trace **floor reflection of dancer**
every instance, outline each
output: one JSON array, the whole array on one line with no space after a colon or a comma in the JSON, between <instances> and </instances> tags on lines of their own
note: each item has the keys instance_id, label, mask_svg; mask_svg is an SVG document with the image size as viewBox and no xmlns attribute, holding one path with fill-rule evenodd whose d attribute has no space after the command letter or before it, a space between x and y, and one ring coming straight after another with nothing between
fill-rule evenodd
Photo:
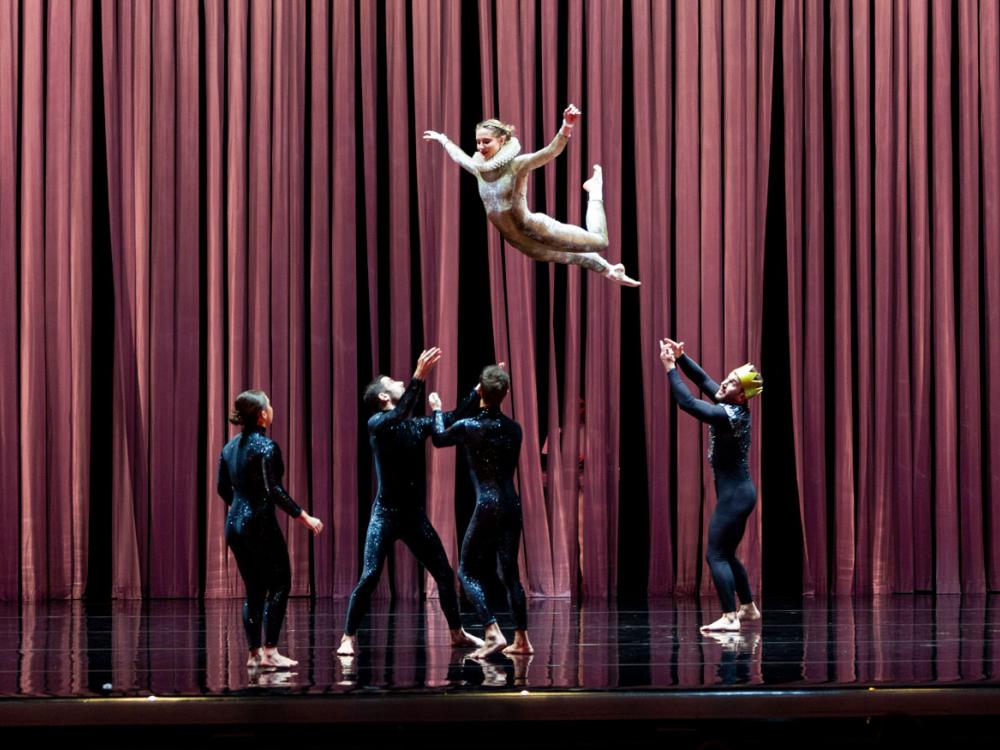
<instances>
[{"instance_id":1,"label":"floor reflection of dancer","mask_svg":"<svg viewBox=\"0 0 1000 750\"><path fill-rule=\"evenodd\" d=\"M763 380L752 364L746 364L730 372L721 385L713 381L684 351L684 344L666 338L660 342L660 358L668 374L671 391L680 409L710 425L709 462L712 467L716 485L717 503L709 525L706 556L724 613L716 622L700 627L703 632L740 630L740 621L760 619L760 612L754 602L745 568L736 557L736 551L744 533L746 521L756 503L756 490L750 476L747 458L751 440L751 415L746 402L763 391ZM704 395L712 399L712 404L694 398L674 366L679 366ZM737 595L741 604L736 608Z\"/></svg>"},{"instance_id":2,"label":"floor reflection of dancer","mask_svg":"<svg viewBox=\"0 0 1000 750\"><path fill-rule=\"evenodd\" d=\"M284 471L280 448L264 433L273 420L273 409L265 392L250 389L237 397L230 418L231 422L242 426L242 432L230 440L222 450L218 467L217 490L229 507L225 530L226 541L233 553L246 588L243 618L249 649L248 667L293 667L297 662L280 654L277 649L277 643L286 608L290 588L291 574L286 543L275 517L276 505L314 533L319 534L323 528L322 522L304 511L293 501L281 483ZM264 632L263 649L261 645L262 627Z\"/></svg>"},{"instance_id":3,"label":"floor reflection of dancer","mask_svg":"<svg viewBox=\"0 0 1000 750\"><path fill-rule=\"evenodd\" d=\"M582 266L625 286L639 286L640 282L626 276L623 264L612 264L600 254L608 249L608 236L603 200L603 182L601 167L595 164L593 176L582 185L589 194L585 229L559 222L544 214L530 212L526 199L529 173L558 156L566 145L581 111L571 104L565 109L562 127L548 146L534 153L520 155L521 145L513 135L514 127L492 118L479 123L476 130L477 152L472 158L440 132L424 131L423 140L440 142L453 160L477 178L481 198L489 220L500 232L506 241L528 256L539 261Z\"/></svg>"},{"instance_id":4,"label":"floor reflection of dancer","mask_svg":"<svg viewBox=\"0 0 1000 750\"><path fill-rule=\"evenodd\" d=\"M483 642L462 629L454 574L441 541L425 512L424 442L433 430L433 418L429 417L410 418L413 409L420 398L424 380L440 359L441 349L434 347L421 353L411 381L406 385L381 374L365 390L363 402L376 413L368 420L368 430L377 480L377 488L366 536L362 574L350 598L344 633L336 653L349 657L357 652L357 631L362 619L369 609L371 596L377 586L389 549L397 539L404 542L437 583L440 605L448 622L452 646L480 646ZM449 423L464 409L474 405L474 394L470 394L465 407L448 415Z\"/></svg>"},{"instance_id":5,"label":"floor reflection of dancer","mask_svg":"<svg viewBox=\"0 0 1000 750\"><path fill-rule=\"evenodd\" d=\"M472 656L483 658L502 650L507 655L534 653L528 637L526 598L520 580L517 560L522 526L521 504L513 483L522 441L521 426L500 412L500 405L509 390L510 378L500 366L494 365L483 369L476 391L480 397L480 410L477 415L459 420L447 428L438 395L432 392L428 400L434 412L434 433L431 441L438 447L460 444L464 446L476 495L476 505L462 544L459 575L467 595L476 608L485 626L485 643ZM515 640L509 647L489 606L482 580L497 569L498 559L501 579L506 589L515 624Z\"/></svg>"}]
</instances>

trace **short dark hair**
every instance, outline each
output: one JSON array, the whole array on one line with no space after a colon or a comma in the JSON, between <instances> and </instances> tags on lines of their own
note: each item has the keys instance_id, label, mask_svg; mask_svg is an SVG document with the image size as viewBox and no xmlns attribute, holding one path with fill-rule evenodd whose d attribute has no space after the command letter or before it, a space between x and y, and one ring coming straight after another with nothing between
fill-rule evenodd
<instances>
[{"instance_id":1,"label":"short dark hair","mask_svg":"<svg viewBox=\"0 0 1000 750\"><path fill-rule=\"evenodd\" d=\"M234 404L229 416L229 421L233 424L242 425L244 429L253 427L257 425L260 413L267 408L268 400L266 393L262 390L252 389L240 393L235 400Z\"/></svg>"},{"instance_id":2,"label":"short dark hair","mask_svg":"<svg viewBox=\"0 0 1000 750\"><path fill-rule=\"evenodd\" d=\"M381 402L378 396L387 391L384 381L385 375L379 374L365 389L363 393L363 402L370 411L374 413L381 410Z\"/></svg>"},{"instance_id":3,"label":"short dark hair","mask_svg":"<svg viewBox=\"0 0 1000 750\"><path fill-rule=\"evenodd\" d=\"M497 406L503 401L510 387L510 377L505 370L496 365L491 365L484 368L480 376L480 396L485 403L490 406Z\"/></svg>"}]
</instances>

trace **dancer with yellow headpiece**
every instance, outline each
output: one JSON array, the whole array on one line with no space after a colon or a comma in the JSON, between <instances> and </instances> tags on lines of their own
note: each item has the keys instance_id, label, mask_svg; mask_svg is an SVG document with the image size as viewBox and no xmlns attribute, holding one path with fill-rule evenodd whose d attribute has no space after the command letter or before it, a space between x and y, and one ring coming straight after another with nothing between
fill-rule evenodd
<instances>
[{"instance_id":1,"label":"dancer with yellow headpiece","mask_svg":"<svg viewBox=\"0 0 1000 750\"><path fill-rule=\"evenodd\" d=\"M750 476L748 459L751 437L751 417L747 402L763 391L763 378L752 364L747 363L731 371L721 384L714 382L684 351L684 344L667 338L660 341L660 358L667 372L672 394L679 408L711 426L708 457L716 483L717 503L709 525L706 556L723 610L719 619L700 628L703 633L740 631L742 621L760 620L761 614L754 601L746 571L735 554L744 533L746 522L756 503L756 490ZM713 403L709 403L694 397L677 372L677 365ZM735 605L737 596L741 606Z\"/></svg>"}]
</instances>

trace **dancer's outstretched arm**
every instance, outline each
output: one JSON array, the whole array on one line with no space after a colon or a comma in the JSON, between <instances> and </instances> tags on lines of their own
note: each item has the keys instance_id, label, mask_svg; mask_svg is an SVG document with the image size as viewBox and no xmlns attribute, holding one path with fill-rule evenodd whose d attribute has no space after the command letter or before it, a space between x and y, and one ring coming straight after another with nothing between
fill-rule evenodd
<instances>
[{"instance_id":1,"label":"dancer's outstretched arm","mask_svg":"<svg viewBox=\"0 0 1000 750\"><path fill-rule=\"evenodd\" d=\"M690 356L685 353L683 342L677 342L668 338L664 340L673 353L676 363L688 378L692 380L701 392L713 400L720 387L718 383L711 379L707 374Z\"/></svg>"},{"instance_id":2,"label":"dancer's outstretched arm","mask_svg":"<svg viewBox=\"0 0 1000 750\"><path fill-rule=\"evenodd\" d=\"M261 462L261 473L267 493L275 504L295 519L303 513L303 509L291 498L282 484L282 480L284 472L284 466L280 449L276 443L272 443L271 450L262 454L260 458Z\"/></svg>"},{"instance_id":3,"label":"dancer's outstretched arm","mask_svg":"<svg viewBox=\"0 0 1000 750\"><path fill-rule=\"evenodd\" d=\"M270 452L262 454L261 459L262 476L268 493L275 504L308 529L316 536L323 530L323 523L317 518L312 516L299 506L289 495L282 483L284 468L282 456L278 445L274 443Z\"/></svg>"},{"instance_id":4,"label":"dancer's outstretched arm","mask_svg":"<svg viewBox=\"0 0 1000 750\"><path fill-rule=\"evenodd\" d=\"M444 424L446 429L458 420L473 415L479 403L479 396L476 390L472 389L453 411L442 411ZM413 418L413 422L417 425L420 437L425 439L434 433L434 416L432 414ZM438 396L438 403L441 401Z\"/></svg>"},{"instance_id":5,"label":"dancer's outstretched arm","mask_svg":"<svg viewBox=\"0 0 1000 750\"><path fill-rule=\"evenodd\" d=\"M378 429L382 429L388 425L394 424L408 418L419 400L427 375L431 372L441 358L442 350L438 347L432 347L423 351L418 359L414 373L401 398L393 408L377 414L378 420Z\"/></svg>"},{"instance_id":6,"label":"dancer's outstretched arm","mask_svg":"<svg viewBox=\"0 0 1000 750\"><path fill-rule=\"evenodd\" d=\"M564 110L563 117L564 117L562 126L548 146L538 151L516 157L513 163L515 170L534 170L549 162L561 153L567 144L573 128L580 115L580 110L571 104Z\"/></svg>"},{"instance_id":7,"label":"dancer's outstretched arm","mask_svg":"<svg viewBox=\"0 0 1000 750\"><path fill-rule=\"evenodd\" d=\"M433 425L432 442L435 447L445 447L457 445L466 432L466 419L460 419L450 426L446 428L444 415L441 409L441 401L438 393L431 393L427 400L433 411Z\"/></svg>"},{"instance_id":8,"label":"dancer's outstretched arm","mask_svg":"<svg viewBox=\"0 0 1000 750\"><path fill-rule=\"evenodd\" d=\"M660 343L660 358L667 372L672 394L680 409L690 414L701 421L710 424L727 424L729 420L728 414L723 406L716 404L709 404L693 396L681 378L676 368L676 362L675 349L663 339Z\"/></svg>"},{"instance_id":9,"label":"dancer's outstretched arm","mask_svg":"<svg viewBox=\"0 0 1000 750\"><path fill-rule=\"evenodd\" d=\"M473 415L478 407L479 403L479 395L474 387L459 403L453 411L448 412L444 412L446 426L450 426L455 421Z\"/></svg>"},{"instance_id":10,"label":"dancer's outstretched arm","mask_svg":"<svg viewBox=\"0 0 1000 750\"><path fill-rule=\"evenodd\" d=\"M423 137L424 141L437 141L442 145L452 160L459 164L462 168L471 173L475 174L476 170L474 163L471 157L464 152L460 147L452 142L445 134L429 130L424 132Z\"/></svg>"}]
</instances>

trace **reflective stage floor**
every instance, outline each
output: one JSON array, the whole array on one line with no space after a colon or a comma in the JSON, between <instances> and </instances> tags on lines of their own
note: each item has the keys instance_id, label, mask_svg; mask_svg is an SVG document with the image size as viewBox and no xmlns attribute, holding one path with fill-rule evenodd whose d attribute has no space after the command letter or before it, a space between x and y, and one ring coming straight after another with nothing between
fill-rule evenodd
<instances>
[{"instance_id":1,"label":"reflective stage floor","mask_svg":"<svg viewBox=\"0 0 1000 750\"><path fill-rule=\"evenodd\" d=\"M334 654L343 627L345 601L293 599L288 609L282 650L300 661L288 672L248 673L239 600L166 600L110 603L53 602L0 605L0 725L26 734L53 726L87 732L114 725L131 744L140 726L144 744L204 741L214 747L271 744L270 736L295 737L299 746L328 746L334 731L340 747L369 747L374 737L449 747L469 746L466 730L480 731L475 747L510 747L511 720L539 729L517 737L517 746L606 746L609 733L621 747L661 744L696 747L714 732L751 731L738 746L773 745L811 727L813 747L838 747L845 741L882 746L886 731L976 739L1000 713L1000 597L901 596L882 598L764 602L764 622L737 635L702 637L696 625L717 615L715 602L686 599L652 601L642 610L560 600L532 600L529 617L534 656L479 663L449 646L446 624L436 602L378 601L359 634L361 653L351 660ZM472 614L464 614L466 627L478 634ZM509 619L500 617L509 635Z\"/></svg>"}]
</instances>

